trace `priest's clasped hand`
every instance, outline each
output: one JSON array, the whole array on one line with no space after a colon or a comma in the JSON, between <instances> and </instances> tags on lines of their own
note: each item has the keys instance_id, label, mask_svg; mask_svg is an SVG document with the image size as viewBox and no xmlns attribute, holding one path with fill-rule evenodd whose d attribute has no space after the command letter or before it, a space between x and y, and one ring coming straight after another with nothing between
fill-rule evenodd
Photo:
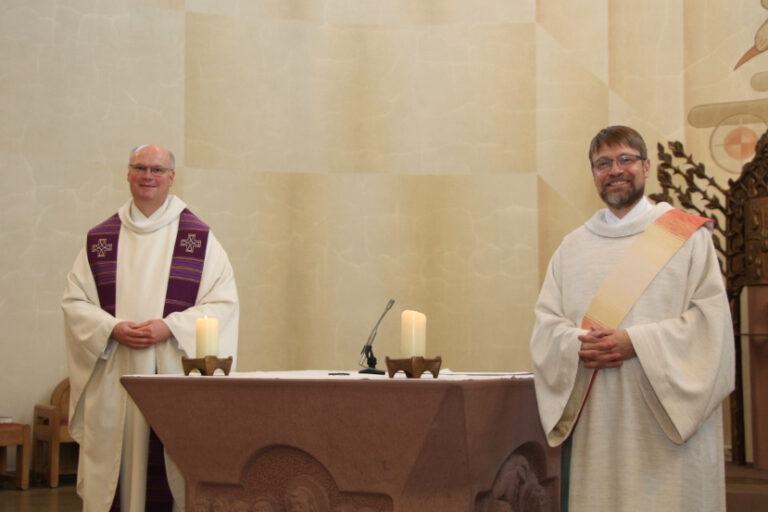
<instances>
[{"instance_id":1,"label":"priest's clasped hand","mask_svg":"<svg viewBox=\"0 0 768 512\"><path fill-rule=\"evenodd\" d=\"M594 329L578 337L582 347L578 355L586 368L595 369L613 368L621 366L624 360L630 359L636 356L632 343L626 329Z\"/></svg>"},{"instance_id":2,"label":"priest's clasped hand","mask_svg":"<svg viewBox=\"0 0 768 512\"><path fill-rule=\"evenodd\" d=\"M146 349L158 343L166 340L171 336L171 332L166 323L160 319L154 319L139 323L123 321L115 325L112 332L111 337L120 343L134 349Z\"/></svg>"}]
</instances>

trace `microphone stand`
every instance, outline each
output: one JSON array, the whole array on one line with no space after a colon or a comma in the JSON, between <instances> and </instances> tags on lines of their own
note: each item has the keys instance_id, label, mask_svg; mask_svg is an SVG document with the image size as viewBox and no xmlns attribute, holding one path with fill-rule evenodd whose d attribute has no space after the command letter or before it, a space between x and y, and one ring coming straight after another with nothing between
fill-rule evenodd
<instances>
[{"instance_id":1,"label":"microphone stand","mask_svg":"<svg viewBox=\"0 0 768 512\"><path fill-rule=\"evenodd\" d=\"M372 351L372 345L377 332L378 327L386 314L395 302L394 299L390 299L386 305L385 309L376 323L367 340L361 352L361 357L359 365L365 367L358 373L369 374L376 374L381 375L386 374L384 370L376 369L377 360Z\"/></svg>"}]
</instances>

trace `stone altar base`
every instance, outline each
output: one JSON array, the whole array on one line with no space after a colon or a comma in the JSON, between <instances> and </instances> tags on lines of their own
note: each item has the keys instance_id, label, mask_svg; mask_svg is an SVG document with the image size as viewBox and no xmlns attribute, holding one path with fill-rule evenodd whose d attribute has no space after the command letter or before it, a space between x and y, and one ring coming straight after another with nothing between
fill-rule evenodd
<instances>
[{"instance_id":1,"label":"stone altar base","mask_svg":"<svg viewBox=\"0 0 768 512\"><path fill-rule=\"evenodd\" d=\"M246 511L393 512L487 512L499 510L554 511L559 507L559 450L547 448L537 413L532 376L472 376L441 373L439 379L390 379L384 376L331 375L327 372L257 373L207 377L161 376L126 376L121 380L187 479L187 511L241 510Z\"/></svg>"}]
</instances>

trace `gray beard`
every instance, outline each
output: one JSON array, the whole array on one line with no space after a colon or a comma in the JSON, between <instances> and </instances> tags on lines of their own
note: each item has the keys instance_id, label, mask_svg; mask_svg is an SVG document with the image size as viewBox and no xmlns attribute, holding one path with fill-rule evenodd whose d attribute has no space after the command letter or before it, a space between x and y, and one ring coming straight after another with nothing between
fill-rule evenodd
<instances>
[{"instance_id":1,"label":"gray beard","mask_svg":"<svg viewBox=\"0 0 768 512\"><path fill-rule=\"evenodd\" d=\"M604 190L600 192L600 196L604 203L611 207L619 209L625 208L634 204L644 195L644 186L636 189L633 184L627 192L607 192Z\"/></svg>"}]
</instances>

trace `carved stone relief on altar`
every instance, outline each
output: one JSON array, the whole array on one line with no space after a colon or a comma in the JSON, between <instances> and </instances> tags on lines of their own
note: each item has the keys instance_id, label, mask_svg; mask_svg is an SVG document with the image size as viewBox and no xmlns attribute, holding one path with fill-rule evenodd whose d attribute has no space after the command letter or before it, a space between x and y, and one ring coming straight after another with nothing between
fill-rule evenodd
<instances>
[{"instance_id":1,"label":"carved stone relief on altar","mask_svg":"<svg viewBox=\"0 0 768 512\"><path fill-rule=\"evenodd\" d=\"M288 446L271 446L255 454L245 466L239 486L203 482L194 489L193 510L197 512L241 511L256 512L390 512L394 509L392 500L388 495L372 493L353 493L341 492L329 471L313 457L304 451Z\"/></svg>"},{"instance_id":2,"label":"carved stone relief on altar","mask_svg":"<svg viewBox=\"0 0 768 512\"><path fill-rule=\"evenodd\" d=\"M491 490L478 495L475 506L475 512L550 512L558 509L557 492L558 479L554 477L547 477L546 458L543 448L535 443L526 443L514 451L504 462L499 469L496 476Z\"/></svg>"}]
</instances>

